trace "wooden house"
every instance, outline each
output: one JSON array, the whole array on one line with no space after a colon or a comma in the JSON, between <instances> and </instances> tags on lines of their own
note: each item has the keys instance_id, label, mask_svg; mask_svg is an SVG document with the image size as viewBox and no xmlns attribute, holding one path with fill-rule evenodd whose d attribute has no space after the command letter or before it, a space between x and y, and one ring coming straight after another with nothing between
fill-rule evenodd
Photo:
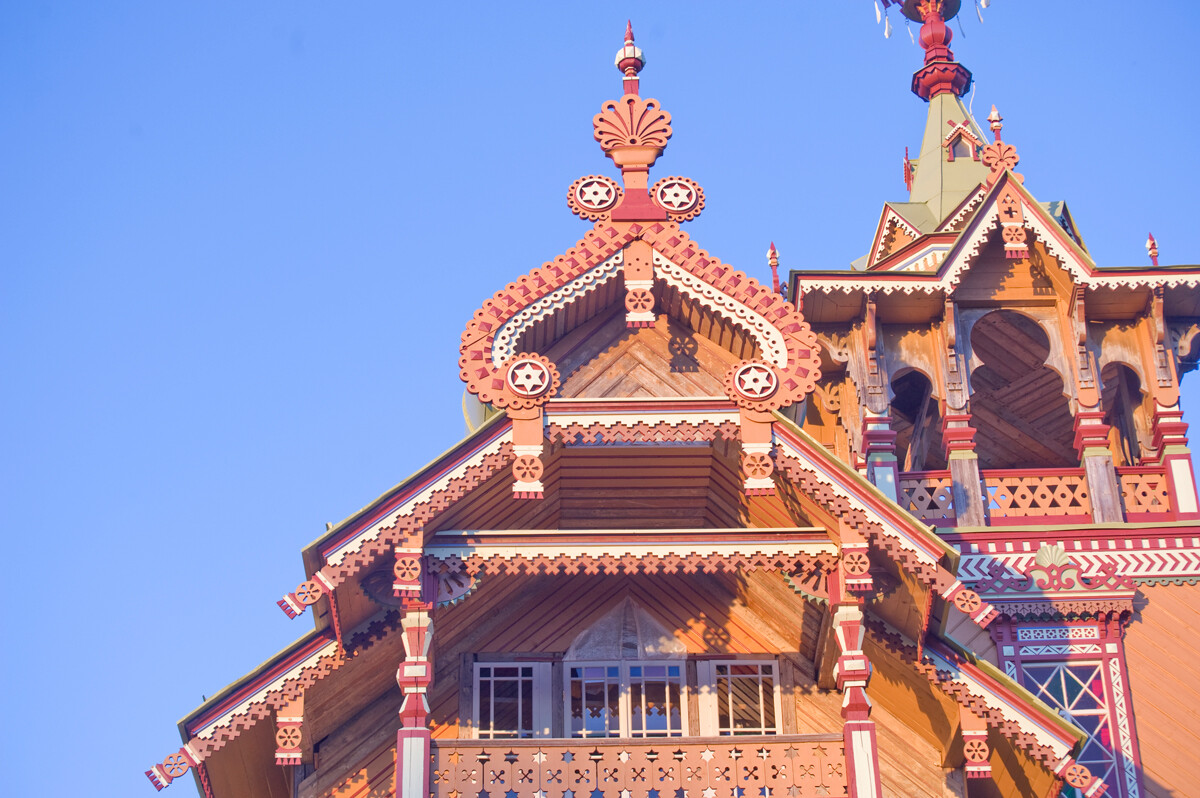
<instances>
[{"instance_id":1,"label":"wooden house","mask_svg":"<svg viewBox=\"0 0 1200 798\"><path fill-rule=\"evenodd\" d=\"M594 117L595 138L622 178L587 175L569 187L568 206L593 226L574 247L498 290L466 323L459 355L469 433L461 442L304 549L305 580L279 602L288 616L311 615L315 628L180 722L183 745L146 773L158 789L190 773L206 797L269 796L276 798L808 798L812 796L1160 796L1193 794L1200 775L1195 748L1200 511L1179 404L1178 378L1196 363L1200 268L1097 269L1064 202L1040 202L1023 187L1016 153L994 108L986 135L960 102L972 79L948 48L957 0L907 2L927 55L912 88L930 107L922 151L903 166L909 199L885 205L869 252L850 272L798 272L766 286L704 251L680 227L704 210L703 189L687 177L649 177L671 134L671 116L638 89L644 59L630 29L616 59L624 90Z\"/></svg>"}]
</instances>

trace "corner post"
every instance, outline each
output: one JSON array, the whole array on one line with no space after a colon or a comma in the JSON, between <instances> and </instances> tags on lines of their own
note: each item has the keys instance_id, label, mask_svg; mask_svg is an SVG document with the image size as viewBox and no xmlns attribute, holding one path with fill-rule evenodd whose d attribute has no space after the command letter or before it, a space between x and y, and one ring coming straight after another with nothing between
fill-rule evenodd
<instances>
[{"instance_id":1,"label":"corner post","mask_svg":"<svg viewBox=\"0 0 1200 798\"><path fill-rule=\"evenodd\" d=\"M1109 444L1110 425L1103 423L1104 413L1097 409L1087 410L1081 408L1076 415L1074 426L1074 446L1080 455L1081 465L1085 471L1093 519L1095 523L1118 523L1124 520L1120 488Z\"/></svg>"},{"instance_id":2,"label":"corner post","mask_svg":"<svg viewBox=\"0 0 1200 798\"><path fill-rule=\"evenodd\" d=\"M870 718L871 706L866 690L872 671L871 665L862 648L865 637L864 618L861 599L846 593L843 568L839 568L830 575L831 629L838 645L839 655L834 670L836 685L843 695L841 713L844 721L843 732L848 793L849 798L881 798L882 792L875 722Z\"/></svg>"},{"instance_id":3,"label":"corner post","mask_svg":"<svg viewBox=\"0 0 1200 798\"><path fill-rule=\"evenodd\" d=\"M435 585L417 552L397 548L395 593L403 599L402 637L405 655L396 672L397 682L404 696L399 714L400 724L397 736L394 794L398 798L428 798L430 790L431 748L431 731L428 725L429 706L428 691L433 679L433 664L431 654L433 627L431 615Z\"/></svg>"},{"instance_id":4,"label":"corner post","mask_svg":"<svg viewBox=\"0 0 1200 798\"><path fill-rule=\"evenodd\" d=\"M862 444L868 479L894 502L898 502L898 464L895 448L897 435L890 427L891 417L886 414L877 414L867 411L864 415L862 426Z\"/></svg>"}]
</instances>

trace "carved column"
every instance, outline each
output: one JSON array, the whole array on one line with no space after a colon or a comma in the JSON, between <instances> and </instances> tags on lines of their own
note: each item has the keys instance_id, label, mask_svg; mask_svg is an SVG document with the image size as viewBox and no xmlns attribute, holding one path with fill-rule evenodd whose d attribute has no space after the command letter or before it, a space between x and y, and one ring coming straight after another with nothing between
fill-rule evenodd
<instances>
[{"instance_id":1,"label":"carved column","mask_svg":"<svg viewBox=\"0 0 1200 798\"><path fill-rule=\"evenodd\" d=\"M872 671L871 665L862 648L865 635L864 617L861 600L847 593L844 586L845 563L831 575L830 586L831 629L837 642L839 655L834 670L837 689L842 692L843 736L847 770L848 798L879 798L882 793L875 722L870 719L871 705L866 690Z\"/></svg>"},{"instance_id":2,"label":"carved column","mask_svg":"<svg viewBox=\"0 0 1200 798\"><path fill-rule=\"evenodd\" d=\"M433 627L431 618L433 586L420 558L413 556L413 551L397 549L395 593L403 598L402 639L406 656L397 669L396 678L404 696L399 714L400 724L397 736L394 795L398 798L427 798L430 792L431 732L428 725L428 692L433 676L431 649Z\"/></svg>"},{"instance_id":3,"label":"carved column","mask_svg":"<svg viewBox=\"0 0 1200 798\"><path fill-rule=\"evenodd\" d=\"M984 508L982 483L978 460L975 450L975 428L970 425L971 415L966 412L946 415L942 423L942 436L952 481L953 502L956 515L956 527L981 527L987 524Z\"/></svg>"},{"instance_id":4,"label":"carved column","mask_svg":"<svg viewBox=\"0 0 1200 798\"><path fill-rule=\"evenodd\" d=\"M886 414L876 414L869 411L864 415L862 427L862 449L867 471L867 478L887 496L893 501L898 501L898 463L895 451L895 446L897 435L890 427L890 416Z\"/></svg>"}]
</instances>

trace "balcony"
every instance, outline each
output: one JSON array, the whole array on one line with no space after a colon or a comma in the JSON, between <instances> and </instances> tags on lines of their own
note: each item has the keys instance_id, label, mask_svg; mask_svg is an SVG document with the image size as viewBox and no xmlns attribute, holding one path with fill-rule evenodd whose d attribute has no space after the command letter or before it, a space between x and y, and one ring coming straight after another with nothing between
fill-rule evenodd
<instances>
[{"instance_id":1,"label":"balcony","mask_svg":"<svg viewBox=\"0 0 1200 798\"><path fill-rule=\"evenodd\" d=\"M784 795L799 798L848 795L842 735L828 734L695 738L556 740L433 740L432 753L431 798L471 798L487 794L494 798L573 795L577 798L671 798L676 795L757 797L767 795Z\"/></svg>"},{"instance_id":2,"label":"balcony","mask_svg":"<svg viewBox=\"0 0 1200 798\"><path fill-rule=\"evenodd\" d=\"M981 496L985 515L990 525L1091 523L1092 511L1086 476L1083 469L1051 469L981 470ZM951 471L908 471L900 474L898 495L900 504L926 523L945 528L957 526L957 514L953 499ZM1167 477L1162 466L1118 467L1116 473L1122 496L1125 520L1131 522L1148 522L1174 519L1167 486Z\"/></svg>"}]
</instances>

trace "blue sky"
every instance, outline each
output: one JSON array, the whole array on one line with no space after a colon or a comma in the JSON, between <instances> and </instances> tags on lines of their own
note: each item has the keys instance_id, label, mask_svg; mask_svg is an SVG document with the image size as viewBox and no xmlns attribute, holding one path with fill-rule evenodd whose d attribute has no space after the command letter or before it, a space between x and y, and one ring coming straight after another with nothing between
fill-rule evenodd
<instances>
[{"instance_id":1,"label":"blue sky","mask_svg":"<svg viewBox=\"0 0 1200 798\"><path fill-rule=\"evenodd\" d=\"M5 3L0 33L0 361L4 374L1 493L9 541L6 685L0 696L0 795L150 795L142 771L179 745L173 722L307 629L308 617L289 622L274 602L303 577L300 548L457 440L463 432L456 358L461 327L490 292L571 246L588 228L565 207L566 187L581 174L614 172L591 137L591 116L621 89L613 61L628 16L649 59L642 88L672 112L675 135L653 175L685 174L703 184L708 205L688 230L711 253L764 280L767 244L776 241L785 268L842 268L868 248L882 201L905 199L899 161L921 138L925 106L907 90L922 55L895 14L896 35L885 41L869 0L833 3L520 4L108 2ZM976 77L975 115L998 104L1030 190L1041 200L1065 199L1100 265L1144 265L1147 230L1159 239L1163 263L1200 263L1195 194L1200 155L1189 143L1199 122L1195 53L1200 11L1183 0L1154 4L1152 13L1115 2L1049 4L996 0L980 25L968 3L953 50ZM1184 418L1197 417L1195 382L1187 380ZM170 788L176 797L194 792L189 778Z\"/></svg>"}]
</instances>

